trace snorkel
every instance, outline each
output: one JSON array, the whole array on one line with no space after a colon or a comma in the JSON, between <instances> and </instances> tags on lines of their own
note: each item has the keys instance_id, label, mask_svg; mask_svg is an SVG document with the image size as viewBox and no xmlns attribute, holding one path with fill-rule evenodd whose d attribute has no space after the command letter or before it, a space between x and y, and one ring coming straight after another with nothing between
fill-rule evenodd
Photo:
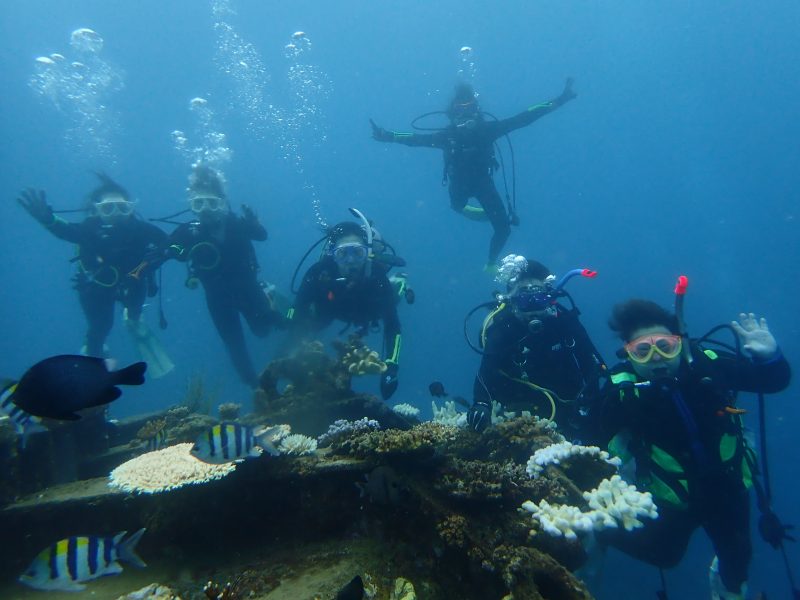
<instances>
[{"instance_id":1,"label":"snorkel","mask_svg":"<svg viewBox=\"0 0 800 600\"><path fill-rule=\"evenodd\" d=\"M677 281L674 289L675 299L674 310L678 325L678 332L684 341L682 349L682 357L686 360L687 364L691 364L693 360L689 347L688 341L687 330L684 318L684 302L686 293L688 289L688 278L684 275L680 275Z\"/></svg>"},{"instance_id":2,"label":"snorkel","mask_svg":"<svg viewBox=\"0 0 800 600\"><path fill-rule=\"evenodd\" d=\"M574 277L579 276L590 278L594 278L598 275L596 271L586 268L576 268L567 272L559 279L557 281L553 287L555 292L561 292L568 281Z\"/></svg>"},{"instance_id":3,"label":"snorkel","mask_svg":"<svg viewBox=\"0 0 800 600\"><path fill-rule=\"evenodd\" d=\"M371 262L373 254L373 235L372 228L369 223L369 222L362 212L355 208L349 208L350 213L361 221L366 234L366 242L368 254L366 263L364 269L364 274L368 279L371 275Z\"/></svg>"}]
</instances>

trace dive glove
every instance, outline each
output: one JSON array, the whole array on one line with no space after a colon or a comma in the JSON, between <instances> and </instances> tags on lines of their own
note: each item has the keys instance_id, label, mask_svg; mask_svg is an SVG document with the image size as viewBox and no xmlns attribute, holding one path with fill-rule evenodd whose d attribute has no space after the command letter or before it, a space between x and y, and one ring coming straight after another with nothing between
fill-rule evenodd
<instances>
[{"instance_id":1,"label":"dive glove","mask_svg":"<svg viewBox=\"0 0 800 600\"><path fill-rule=\"evenodd\" d=\"M27 188L20 195L17 199L18 203L35 219L43 225L48 226L54 222L55 218L52 208L46 201L46 195L44 191Z\"/></svg>"},{"instance_id":2,"label":"dive glove","mask_svg":"<svg viewBox=\"0 0 800 600\"><path fill-rule=\"evenodd\" d=\"M381 380L380 385L381 395L384 400L389 400L396 390L398 386L398 365L395 363L386 361L387 368L381 376Z\"/></svg>"},{"instance_id":3,"label":"dive glove","mask_svg":"<svg viewBox=\"0 0 800 600\"><path fill-rule=\"evenodd\" d=\"M768 509L761 516L758 523L758 528L761 535L764 540L775 549L779 549L782 545L784 541L797 541L794 537L787 533L795 527L789 524L783 524L772 510Z\"/></svg>"},{"instance_id":4,"label":"dive glove","mask_svg":"<svg viewBox=\"0 0 800 600\"><path fill-rule=\"evenodd\" d=\"M483 402L476 401L467 413L467 422L469 427L473 430L479 433L483 432L491 423L491 406Z\"/></svg>"},{"instance_id":5,"label":"dive glove","mask_svg":"<svg viewBox=\"0 0 800 600\"><path fill-rule=\"evenodd\" d=\"M372 136L374 140L381 141L391 141L393 137L392 133L383 128L379 126L370 118L370 123L372 127Z\"/></svg>"}]
</instances>

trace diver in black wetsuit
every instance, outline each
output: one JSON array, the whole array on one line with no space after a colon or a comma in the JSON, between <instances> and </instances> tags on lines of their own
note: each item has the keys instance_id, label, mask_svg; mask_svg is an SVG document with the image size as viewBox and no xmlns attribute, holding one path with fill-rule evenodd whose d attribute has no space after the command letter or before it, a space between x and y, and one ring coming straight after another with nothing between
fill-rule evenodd
<instances>
[{"instance_id":1,"label":"diver in black wetsuit","mask_svg":"<svg viewBox=\"0 0 800 600\"><path fill-rule=\"evenodd\" d=\"M384 353L387 369L382 375L380 387L383 399L388 400L394 393L398 384L399 355L401 344L400 324L397 312L398 297L405 295L407 301L412 303L403 276L400 284L387 278L387 271L393 266L380 261L375 251L374 230L365 220L363 225L353 222L342 222L330 229L323 254L319 261L310 267L303 278L290 316L296 339L325 328L336 319L357 326L365 333L379 321L383 321Z\"/></svg>"},{"instance_id":2,"label":"diver in black wetsuit","mask_svg":"<svg viewBox=\"0 0 800 600\"><path fill-rule=\"evenodd\" d=\"M496 140L512 131L529 125L541 117L557 109L576 96L572 88L572 79L567 79L563 92L557 98L545 103L533 105L518 115L503 120L489 121L485 120L472 87L467 84L459 85L446 113L451 123L442 130L430 134L402 133L384 129L370 120L374 139L384 142L393 142L411 146L438 148L443 151L445 164L443 184L448 182L451 208L474 220L489 220L494 230L489 249L487 270L492 270L510 233L510 224L516 224L517 216L508 214L493 181L493 175L498 166L495 156L494 147ZM482 208L468 206L468 200L474 196Z\"/></svg>"},{"instance_id":3,"label":"diver in black wetsuit","mask_svg":"<svg viewBox=\"0 0 800 600\"><path fill-rule=\"evenodd\" d=\"M283 317L273 306L265 288L258 279L259 268L252 242L267 240L267 232L251 208L243 204L241 217L234 215L230 210L220 175L208 166L196 166L190 179L189 204L197 219L181 225L171 234L161 261L172 258L188 264L187 287L194 288L201 283L205 292L207 305L214 324L228 351L236 370L243 382L253 387L258 386L258 377L246 346L240 315L244 317L253 333L260 337L266 336L272 327L283 324Z\"/></svg>"},{"instance_id":4,"label":"diver in black wetsuit","mask_svg":"<svg viewBox=\"0 0 800 600\"><path fill-rule=\"evenodd\" d=\"M599 398L600 378L604 375L605 365L578 317L578 310L561 304L558 299L566 295L548 269L539 262L510 255L522 261L508 282L508 291L503 300L485 320L481 334L483 357L474 384L474 403L468 412L467 418L469 427L480 432L490 425L493 400L501 404L506 411L527 411L537 416L557 421L560 432L575 443L585 436L590 426L588 419L590 408Z\"/></svg>"},{"instance_id":5,"label":"diver in black wetsuit","mask_svg":"<svg viewBox=\"0 0 800 600\"><path fill-rule=\"evenodd\" d=\"M168 236L157 227L138 218L134 212L135 206L127 191L107 176L98 174L101 184L91 192L87 206L89 216L81 222L71 223L56 216L46 199L45 192L28 189L17 199L20 205L55 236L78 245L77 265L79 270L74 279L82 308L88 322L84 352L91 356L104 356L104 343L113 326L115 302L119 302L124 306L126 323L141 351L158 346L158 356L142 355L151 367L149 374L162 375L173 368L147 327L140 319L146 296L154 296L157 290L153 268L138 268L144 257L162 245Z\"/></svg>"},{"instance_id":6,"label":"diver in black wetsuit","mask_svg":"<svg viewBox=\"0 0 800 600\"><path fill-rule=\"evenodd\" d=\"M754 452L745 439L741 410L734 405L736 391L775 393L787 388L792 372L765 320L743 313L731 324L743 352L737 355L685 337L679 317L650 301L634 299L615 306L610 324L625 344L620 354L625 360L612 368L601 402L592 415L601 432L597 443L622 460L621 472L642 491L651 492L658 509L658 518L633 531L606 530L598 534L598 540L660 568L675 567L684 555L691 536L698 527L704 528L716 552L709 571L713 599L724 600L744 600L751 553L749 489L753 483L755 467ZM778 519L764 521L764 512L758 528L765 540L778 549L784 540L793 540Z\"/></svg>"}]
</instances>

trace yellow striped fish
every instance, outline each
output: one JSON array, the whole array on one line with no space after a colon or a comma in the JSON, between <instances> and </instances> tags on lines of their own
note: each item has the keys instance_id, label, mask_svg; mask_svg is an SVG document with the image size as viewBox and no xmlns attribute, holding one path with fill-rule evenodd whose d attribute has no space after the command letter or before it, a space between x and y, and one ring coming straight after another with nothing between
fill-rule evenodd
<instances>
[{"instance_id":1,"label":"yellow striped fish","mask_svg":"<svg viewBox=\"0 0 800 600\"><path fill-rule=\"evenodd\" d=\"M208 463L219 464L240 460L249 457L261 456L262 449L275 456L280 453L269 439L281 431L280 426L256 429L231 422L224 422L210 428L198 437L190 453L200 460Z\"/></svg>"},{"instance_id":2,"label":"yellow striped fish","mask_svg":"<svg viewBox=\"0 0 800 600\"><path fill-rule=\"evenodd\" d=\"M118 561L122 560L139 567L147 566L135 552L135 547L146 530L142 528L125 540L126 530L114 536L74 536L57 541L40 552L25 572L19 577L19 581L35 589L46 590L81 591L87 587L81 583L104 576L122 573L122 568Z\"/></svg>"}]
</instances>

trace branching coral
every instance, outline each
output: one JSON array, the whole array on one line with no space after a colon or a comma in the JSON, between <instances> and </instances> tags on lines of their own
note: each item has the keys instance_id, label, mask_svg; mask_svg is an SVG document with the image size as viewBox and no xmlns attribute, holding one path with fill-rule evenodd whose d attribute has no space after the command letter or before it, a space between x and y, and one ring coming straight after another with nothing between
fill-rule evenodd
<instances>
[{"instance_id":1,"label":"branching coral","mask_svg":"<svg viewBox=\"0 0 800 600\"><path fill-rule=\"evenodd\" d=\"M359 335L351 335L346 343L336 340L333 344L340 356L339 361L344 370L351 375L356 376L381 374L387 370L387 364L380 360L378 352L374 351L367 347Z\"/></svg>"},{"instance_id":2,"label":"branching coral","mask_svg":"<svg viewBox=\"0 0 800 600\"><path fill-rule=\"evenodd\" d=\"M339 450L359 457L382 456L420 455L432 454L437 447L453 439L459 429L453 427L431 422L426 422L406 431L394 429L359 433L340 441Z\"/></svg>"}]
</instances>

